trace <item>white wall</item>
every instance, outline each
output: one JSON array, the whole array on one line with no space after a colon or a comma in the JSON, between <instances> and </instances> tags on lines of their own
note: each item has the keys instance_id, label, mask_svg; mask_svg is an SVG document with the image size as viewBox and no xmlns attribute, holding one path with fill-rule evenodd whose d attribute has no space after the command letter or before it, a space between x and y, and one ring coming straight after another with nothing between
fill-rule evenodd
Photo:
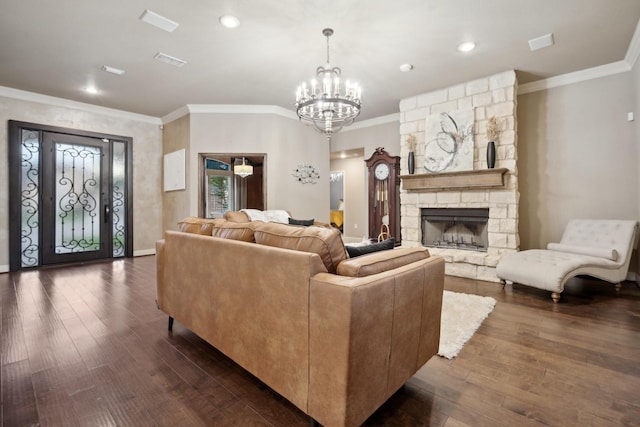
<instances>
[{"instance_id":1,"label":"white wall","mask_svg":"<svg viewBox=\"0 0 640 427\"><path fill-rule=\"evenodd\" d=\"M162 138L159 119L73 102L5 88L0 88L0 153L5 153L0 156L0 271L7 271L9 262L8 231L9 222L8 211L9 206L8 193L8 120L13 120L115 135L133 137L134 229L134 254L155 253L155 243L162 235L161 165L162 151ZM5 92L13 96L2 96Z\"/></svg>"},{"instance_id":2,"label":"white wall","mask_svg":"<svg viewBox=\"0 0 640 427\"><path fill-rule=\"evenodd\" d=\"M602 218L639 219L640 202L638 166L639 158L636 122L627 122L627 113L638 107L638 95L631 89L634 85L633 73L627 72L518 96L518 164L521 196L520 213L520 227L521 249L546 247L547 243L559 240L568 220L572 218Z\"/></svg>"},{"instance_id":3,"label":"white wall","mask_svg":"<svg viewBox=\"0 0 640 427\"><path fill-rule=\"evenodd\" d=\"M198 153L247 153L266 154L265 165L266 189L267 196L265 209L284 209L289 211L294 218L306 219L310 218L329 223L329 145L325 137L296 120L273 114L237 114L191 113L190 146L188 153L190 165L197 165ZM188 167L189 210L191 215L198 216L198 167ZM302 184L292 175L298 165L306 163L314 166L321 177L316 184Z\"/></svg>"}]
</instances>

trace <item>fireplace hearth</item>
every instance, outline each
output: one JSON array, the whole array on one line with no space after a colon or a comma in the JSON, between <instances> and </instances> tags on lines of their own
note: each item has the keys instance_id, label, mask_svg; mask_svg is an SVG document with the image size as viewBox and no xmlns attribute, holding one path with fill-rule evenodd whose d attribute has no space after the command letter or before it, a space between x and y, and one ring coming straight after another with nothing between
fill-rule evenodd
<instances>
[{"instance_id":1,"label":"fireplace hearth","mask_svg":"<svg viewBox=\"0 0 640 427\"><path fill-rule=\"evenodd\" d=\"M489 208L421 208L423 246L436 248L465 250L482 252L486 252L488 247L488 235L487 228L489 213Z\"/></svg>"}]
</instances>

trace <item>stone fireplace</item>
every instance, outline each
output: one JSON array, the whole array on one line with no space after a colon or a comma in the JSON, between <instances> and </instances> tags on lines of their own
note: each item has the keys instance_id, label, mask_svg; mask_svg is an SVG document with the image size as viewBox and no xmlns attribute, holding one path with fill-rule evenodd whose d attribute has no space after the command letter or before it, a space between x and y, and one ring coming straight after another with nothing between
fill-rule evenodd
<instances>
[{"instance_id":1,"label":"stone fireplace","mask_svg":"<svg viewBox=\"0 0 640 427\"><path fill-rule=\"evenodd\" d=\"M402 100L400 105L401 161L401 225L403 246L426 246L432 255L444 256L446 263L446 274L475 279L498 282L494 268L503 254L517 251L519 246L518 225L518 202L516 134L516 96L517 84L514 70ZM427 173L419 166L425 162L425 129L427 116L461 109L473 109L475 118L473 123L474 143L473 170L447 172ZM496 169L488 169L486 162L486 125L489 118L496 116L500 124L500 132L496 142ZM460 213L482 212L485 217L481 221L476 218L463 225L439 214L454 208L453 217ZM408 135L416 136L416 174L409 175L407 167L408 149L406 142ZM425 225L425 216L435 216L435 224ZM440 233L435 243L430 234L436 231Z\"/></svg>"}]
</instances>

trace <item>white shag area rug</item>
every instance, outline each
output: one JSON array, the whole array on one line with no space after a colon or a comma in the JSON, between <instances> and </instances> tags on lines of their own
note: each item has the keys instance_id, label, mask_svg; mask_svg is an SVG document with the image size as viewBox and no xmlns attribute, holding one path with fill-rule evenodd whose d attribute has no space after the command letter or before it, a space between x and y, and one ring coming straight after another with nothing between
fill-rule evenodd
<instances>
[{"instance_id":1,"label":"white shag area rug","mask_svg":"<svg viewBox=\"0 0 640 427\"><path fill-rule=\"evenodd\" d=\"M441 330L439 350L438 355L450 359L456 357L465 344L472 336L485 319L493 310L497 300L490 297L485 297L476 295L453 292L444 290L441 320Z\"/></svg>"}]
</instances>

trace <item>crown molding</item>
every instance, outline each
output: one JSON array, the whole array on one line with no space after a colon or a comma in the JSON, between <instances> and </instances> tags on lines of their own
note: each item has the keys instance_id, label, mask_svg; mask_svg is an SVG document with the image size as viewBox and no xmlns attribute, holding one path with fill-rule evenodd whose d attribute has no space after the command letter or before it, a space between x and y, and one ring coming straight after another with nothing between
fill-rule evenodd
<instances>
[{"instance_id":1,"label":"crown molding","mask_svg":"<svg viewBox=\"0 0 640 427\"><path fill-rule=\"evenodd\" d=\"M165 124L177 119L185 115L193 113L218 114L272 114L291 119L298 120L298 116L291 111L281 107L273 105L251 105L229 104L188 104L162 117L162 123Z\"/></svg>"},{"instance_id":2,"label":"crown molding","mask_svg":"<svg viewBox=\"0 0 640 427\"><path fill-rule=\"evenodd\" d=\"M400 118L400 114L398 113L391 114L374 118L355 123L349 127L345 128L341 131L343 133L351 131L380 125L388 123L397 122L399 125Z\"/></svg>"},{"instance_id":3,"label":"crown molding","mask_svg":"<svg viewBox=\"0 0 640 427\"><path fill-rule=\"evenodd\" d=\"M518 88L518 95L525 94L580 82L603 77L616 74L630 71L632 67L626 60L623 60L612 63L553 77L546 79L520 85Z\"/></svg>"},{"instance_id":4,"label":"crown molding","mask_svg":"<svg viewBox=\"0 0 640 427\"><path fill-rule=\"evenodd\" d=\"M166 124L171 122L184 116L189 114L189 110L186 104L185 106L182 106L176 110L162 117L161 120L162 124Z\"/></svg>"},{"instance_id":5,"label":"crown molding","mask_svg":"<svg viewBox=\"0 0 640 427\"><path fill-rule=\"evenodd\" d=\"M21 90L7 87L0 86L0 96L26 101L61 107L70 108L109 116L160 125L162 123L159 118L100 106L41 94Z\"/></svg>"},{"instance_id":6,"label":"crown molding","mask_svg":"<svg viewBox=\"0 0 640 427\"><path fill-rule=\"evenodd\" d=\"M271 105L251 105L229 104L187 104L187 106L189 113L204 113L227 114L271 114L281 116L287 118L298 120L298 116L292 111L279 106Z\"/></svg>"},{"instance_id":7,"label":"crown molding","mask_svg":"<svg viewBox=\"0 0 640 427\"><path fill-rule=\"evenodd\" d=\"M640 55L640 20L639 20L625 56L625 60L630 66L632 69L635 65L637 60Z\"/></svg>"}]
</instances>

